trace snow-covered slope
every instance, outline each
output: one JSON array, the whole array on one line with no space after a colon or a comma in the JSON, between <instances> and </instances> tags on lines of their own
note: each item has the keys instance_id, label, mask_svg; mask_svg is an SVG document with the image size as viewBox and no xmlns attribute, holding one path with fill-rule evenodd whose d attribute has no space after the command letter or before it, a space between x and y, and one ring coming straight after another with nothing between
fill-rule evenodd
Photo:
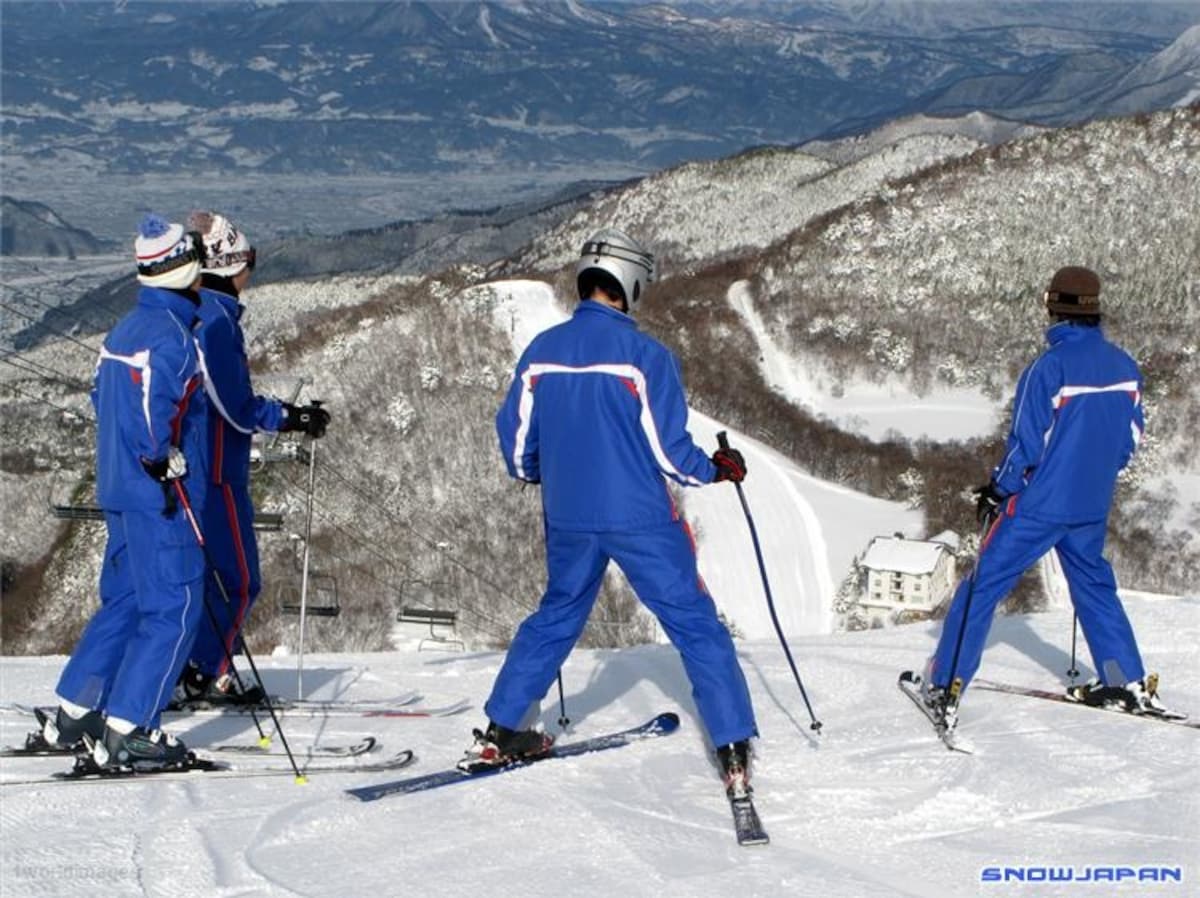
<instances>
[{"instance_id":1,"label":"snow-covered slope","mask_svg":"<svg viewBox=\"0 0 1200 898\"><path fill-rule=\"evenodd\" d=\"M966 695L961 726L977 745L974 757L948 753L894 684L897 670L920 664L932 645L933 627L912 624L894 629L794 639L791 645L823 730L816 739L781 650L772 639L738 643L761 728L754 773L758 807L773 840L769 847L742 849L733 840L728 811L679 661L670 646L573 653L563 670L573 738L623 728L667 709L681 712L682 729L664 739L592 757L550 762L491 780L364 805L341 790L381 780L379 773L314 774L303 788L288 778L27 786L0 784L0 874L5 894L34 898L165 896L176 898L519 895L523 898L605 898L654 894L666 898L877 898L992 895L1194 895L1200 784L1194 730L978 690ZM284 727L294 748L378 735L385 751L415 748L414 775L450 766L465 748L502 657L498 654L409 653L309 656L304 681L314 695L364 699L418 689L431 704L467 696L475 707L461 716L432 720L287 719ZM1178 708L1200 711L1200 600L1127 602L1148 664L1162 672L1164 696ZM1067 667L1070 615L1060 612L998 619L981 675L1017 684L1053 686ZM983 867L1021 865L1073 868L1152 865L1183 868L1183 884L1105 886L1055 883L992 885L980 882ZM62 658L0 658L0 701L49 701ZM207 719L174 728L195 747L231 739L254 742L252 724ZM0 761L0 781L10 782L62 768L55 758ZM286 694L296 686L291 659L259 659L269 686ZM24 734L27 719L0 714L0 741L13 742ZM545 702L541 719L556 732L557 701Z\"/></svg>"},{"instance_id":2,"label":"snow-covered slope","mask_svg":"<svg viewBox=\"0 0 1200 898\"><path fill-rule=\"evenodd\" d=\"M562 266L575 258L585 238L601 223L625 229L656 248L664 272L677 273L693 263L709 261L737 250L761 249L802 227L811 220L842 205L873 195L889 180L902 178L937 162L968 155L984 143L962 135L933 133L902 137L840 167L800 150L779 148L757 150L714 162L692 163L664 171L608 195L535 241L519 259L518 268L548 269Z\"/></svg>"},{"instance_id":3,"label":"snow-covered slope","mask_svg":"<svg viewBox=\"0 0 1200 898\"><path fill-rule=\"evenodd\" d=\"M918 114L891 121L866 133L838 139L808 141L799 148L803 151L841 165L856 161L902 140L916 136L933 134L962 137L981 143L996 144L1033 135L1045 129L1041 126L1001 118L982 112L973 112L961 116L941 117Z\"/></svg>"},{"instance_id":4,"label":"snow-covered slope","mask_svg":"<svg viewBox=\"0 0 1200 898\"><path fill-rule=\"evenodd\" d=\"M977 389L939 384L920 393L902 379L890 379L880 384L859 376L832 377L818 354L791 353L781 347L756 307L746 280L731 285L727 295L730 305L740 315L755 340L761 372L770 387L817 417L827 418L846 431L862 434L876 440L895 434L911 439L953 440L987 436L996 429L1000 406Z\"/></svg>"}]
</instances>

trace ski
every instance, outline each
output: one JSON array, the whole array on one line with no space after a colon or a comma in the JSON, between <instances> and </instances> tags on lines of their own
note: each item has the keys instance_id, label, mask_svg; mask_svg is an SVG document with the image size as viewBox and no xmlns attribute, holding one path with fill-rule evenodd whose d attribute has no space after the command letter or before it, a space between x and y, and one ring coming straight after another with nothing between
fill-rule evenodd
<instances>
[{"instance_id":1,"label":"ski","mask_svg":"<svg viewBox=\"0 0 1200 898\"><path fill-rule=\"evenodd\" d=\"M441 706L428 707L414 704L416 697L403 706L394 702L369 700L349 702L333 701L309 701L299 702L286 700L274 709L280 717L301 718L359 718L412 719L445 717L460 714L472 707L470 700L463 699ZM204 708L173 711L168 709L163 712L164 719L180 719L246 715L253 711L259 714L268 714L264 705L251 706L228 704ZM35 706L9 702L0 704L0 712L34 716ZM48 713L53 713L54 708L41 708Z\"/></svg>"},{"instance_id":2,"label":"ski","mask_svg":"<svg viewBox=\"0 0 1200 898\"><path fill-rule=\"evenodd\" d=\"M751 796L747 794L738 796L729 796L735 831L738 844L745 846L769 844L770 839L761 822Z\"/></svg>"},{"instance_id":3,"label":"ski","mask_svg":"<svg viewBox=\"0 0 1200 898\"><path fill-rule=\"evenodd\" d=\"M302 753L305 758L353 758L369 753L378 746L377 738L368 736L355 743L345 745L331 744L304 746L297 756ZM265 747L259 744L223 744L209 747L205 751L225 753L233 753L259 757L274 757L287 756L285 751L271 747Z\"/></svg>"},{"instance_id":4,"label":"ski","mask_svg":"<svg viewBox=\"0 0 1200 898\"><path fill-rule=\"evenodd\" d=\"M30 733L24 746L0 746L0 758L45 757L72 757L78 752L74 747L61 747L45 742L40 733ZM370 752L379 744L374 736L368 736L355 743L344 745L309 745L296 754L305 758L322 757L357 757ZM263 757L287 756L283 750L255 744L219 744L203 747L205 751Z\"/></svg>"},{"instance_id":5,"label":"ski","mask_svg":"<svg viewBox=\"0 0 1200 898\"><path fill-rule=\"evenodd\" d=\"M1013 685L982 679L973 679L970 685L984 690L1024 696L1058 702L1095 710L1105 711L1136 719L1151 720L1200 730L1200 722L1191 720L1186 715L1175 712L1169 712L1165 714L1151 713L1134 713L1120 708L1087 704L1065 691L1061 692Z\"/></svg>"},{"instance_id":6,"label":"ski","mask_svg":"<svg viewBox=\"0 0 1200 898\"><path fill-rule=\"evenodd\" d=\"M142 781L149 777L156 779L207 778L241 779L245 778L295 776L295 772L290 765L243 765L227 763L191 753L185 765L137 770L123 769L109 770L97 767L89 758L77 756L75 767L69 771L60 771L47 776L15 780L0 781L0 787L78 783L124 783ZM410 750L404 750L382 760L358 764L303 763L299 766L304 777L314 774L353 774L402 770L415 761L415 754Z\"/></svg>"},{"instance_id":7,"label":"ski","mask_svg":"<svg viewBox=\"0 0 1200 898\"><path fill-rule=\"evenodd\" d=\"M420 776L345 790L348 794L362 801L373 801L387 796L419 792L468 781L472 781L526 767L546 760L570 757L622 747L638 741L671 734L679 727L679 716L670 712L661 714L642 725L625 731L593 737L562 745L554 745L547 753L534 757L514 760L504 765L486 767L469 772L456 767Z\"/></svg>"},{"instance_id":8,"label":"ski","mask_svg":"<svg viewBox=\"0 0 1200 898\"><path fill-rule=\"evenodd\" d=\"M370 700L353 700L289 699L278 696L271 696L271 705L275 710L284 712L306 710L322 711L344 709L349 710L382 708L386 709L403 707L419 701L423 696L414 691L389 698ZM163 713L183 715L200 714L209 712L226 713L248 713L252 710L256 712L267 713L267 706L264 701L248 703L235 700L207 699L180 704L172 701Z\"/></svg>"},{"instance_id":9,"label":"ski","mask_svg":"<svg viewBox=\"0 0 1200 898\"><path fill-rule=\"evenodd\" d=\"M367 718L428 718L453 716L464 712L473 706L468 699L461 699L455 702L439 707L390 708L362 709L357 715ZM331 716L337 716L336 710Z\"/></svg>"},{"instance_id":10,"label":"ski","mask_svg":"<svg viewBox=\"0 0 1200 898\"><path fill-rule=\"evenodd\" d=\"M473 707L468 699L462 699L443 706L404 706L386 702L365 701L357 702L289 702L275 708L277 716L294 719L301 718L367 718L412 719L446 717L461 713ZM246 706L229 705L211 708L177 712L165 711L163 717L168 718L208 717L250 714L251 709ZM265 707L257 705L253 710L260 715L267 714Z\"/></svg>"},{"instance_id":11,"label":"ski","mask_svg":"<svg viewBox=\"0 0 1200 898\"><path fill-rule=\"evenodd\" d=\"M950 750L965 754L972 754L974 749L970 742L959 735L955 727L947 727L944 722L937 718L926 705L921 695L921 676L913 671L904 671L899 676L898 685L901 691L908 696L933 726L938 736L946 747Z\"/></svg>"}]
</instances>

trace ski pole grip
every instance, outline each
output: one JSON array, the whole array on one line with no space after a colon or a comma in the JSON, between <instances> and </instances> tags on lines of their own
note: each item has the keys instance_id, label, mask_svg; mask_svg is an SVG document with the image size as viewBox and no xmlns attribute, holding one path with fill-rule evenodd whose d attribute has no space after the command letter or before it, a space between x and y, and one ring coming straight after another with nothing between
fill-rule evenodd
<instances>
[{"instance_id":1,"label":"ski pole grip","mask_svg":"<svg viewBox=\"0 0 1200 898\"><path fill-rule=\"evenodd\" d=\"M729 448L729 444L727 435L727 431L723 430L717 433L717 439L719 447L723 449Z\"/></svg>"}]
</instances>

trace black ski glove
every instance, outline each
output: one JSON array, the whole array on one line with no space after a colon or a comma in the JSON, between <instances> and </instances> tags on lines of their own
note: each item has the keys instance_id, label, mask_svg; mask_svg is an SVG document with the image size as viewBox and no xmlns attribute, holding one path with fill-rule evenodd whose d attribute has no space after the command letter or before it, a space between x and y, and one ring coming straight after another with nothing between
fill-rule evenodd
<instances>
[{"instance_id":1,"label":"black ski glove","mask_svg":"<svg viewBox=\"0 0 1200 898\"><path fill-rule=\"evenodd\" d=\"M171 447L167 456L161 459L153 460L139 459L147 474L157 481L166 484L170 481L182 478L187 475L187 464L185 456L177 447Z\"/></svg>"},{"instance_id":2,"label":"black ski glove","mask_svg":"<svg viewBox=\"0 0 1200 898\"><path fill-rule=\"evenodd\" d=\"M286 413L285 419L280 429L285 432L292 431L302 431L315 439L323 436L332 416L317 403L301 407L287 403L282 403Z\"/></svg>"},{"instance_id":3,"label":"black ski glove","mask_svg":"<svg viewBox=\"0 0 1200 898\"><path fill-rule=\"evenodd\" d=\"M973 490L976 500L976 510L977 520L982 529L989 529L1000 513L1000 507L1007 497L1000 492L994 481Z\"/></svg>"},{"instance_id":4,"label":"black ski glove","mask_svg":"<svg viewBox=\"0 0 1200 898\"><path fill-rule=\"evenodd\" d=\"M728 447L721 447L712 454L711 461L718 468L713 482L730 481L738 483L743 481L747 473L747 468L744 458L738 450Z\"/></svg>"},{"instance_id":5,"label":"black ski glove","mask_svg":"<svg viewBox=\"0 0 1200 898\"><path fill-rule=\"evenodd\" d=\"M172 518L177 510L177 504L172 485L176 481L186 476L188 470L185 456L179 448L171 446L167 456L161 459L151 460L140 458L140 462L147 474L161 484L164 496L163 517Z\"/></svg>"}]
</instances>

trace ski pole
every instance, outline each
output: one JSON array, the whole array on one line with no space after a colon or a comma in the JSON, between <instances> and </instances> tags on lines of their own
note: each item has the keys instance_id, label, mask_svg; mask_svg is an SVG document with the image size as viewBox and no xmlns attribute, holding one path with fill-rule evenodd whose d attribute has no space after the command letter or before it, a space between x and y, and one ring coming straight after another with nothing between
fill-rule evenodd
<instances>
[{"instance_id":1,"label":"ski pole","mask_svg":"<svg viewBox=\"0 0 1200 898\"><path fill-rule=\"evenodd\" d=\"M1077 668L1076 659L1078 624L1078 619L1077 612L1073 612L1071 650L1071 663L1067 674L1073 682L1078 676L1080 672Z\"/></svg>"},{"instance_id":2,"label":"ski pole","mask_svg":"<svg viewBox=\"0 0 1200 898\"><path fill-rule=\"evenodd\" d=\"M560 716L557 723L565 732L570 724L570 720L566 713L562 674L561 669L557 673L557 684L560 703Z\"/></svg>"},{"instance_id":3,"label":"ski pole","mask_svg":"<svg viewBox=\"0 0 1200 898\"><path fill-rule=\"evenodd\" d=\"M185 487L181 480L172 480L177 494L203 555L206 565L212 572L220 593L227 607L232 611L232 604L227 591L214 565L205 540L194 513ZM269 695L243 636L239 635L241 646L254 675L263 691L263 699L276 731L279 735L290 764L295 774L295 783L300 784L306 783L307 779L299 769ZM243 688L232 658L232 653L225 642L221 640L239 688ZM215 626L215 615L205 601ZM258 725L257 718L251 708L252 715ZM258 726L261 735L263 730Z\"/></svg>"},{"instance_id":4,"label":"ski pole","mask_svg":"<svg viewBox=\"0 0 1200 898\"><path fill-rule=\"evenodd\" d=\"M315 451L316 437L311 437L308 442L309 468L306 519L302 568L297 677L297 698L302 700L304 696L303 687L304 644L305 640L307 599L313 507L315 484ZM314 400L312 404L319 407L320 402Z\"/></svg>"},{"instance_id":5,"label":"ski pole","mask_svg":"<svg viewBox=\"0 0 1200 898\"><path fill-rule=\"evenodd\" d=\"M956 640L955 648L950 669L949 686L949 701L952 705L957 703L963 687L961 678L957 677L957 669L962 645L964 640L966 624L969 614L979 566L986 542L986 534L995 521L986 516L981 526L979 552L970 576L962 615Z\"/></svg>"},{"instance_id":6,"label":"ski pole","mask_svg":"<svg viewBox=\"0 0 1200 898\"><path fill-rule=\"evenodd\" d=\"M823 724L816 718L777 616L756 528L741 483L735 481L734 483L749 529L761 577L771 619L794 677L811 719L810 728L819 735ZM729 448L727 432L722 431L717 434L718 445L724 449Z\"/></svg>"}]
</instances>

